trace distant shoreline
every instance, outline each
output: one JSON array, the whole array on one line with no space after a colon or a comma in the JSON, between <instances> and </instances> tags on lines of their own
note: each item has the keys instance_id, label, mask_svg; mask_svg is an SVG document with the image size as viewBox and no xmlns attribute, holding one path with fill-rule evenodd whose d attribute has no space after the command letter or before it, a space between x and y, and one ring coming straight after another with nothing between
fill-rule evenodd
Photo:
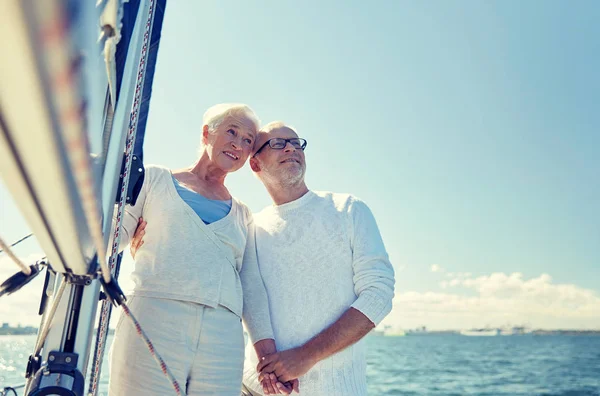
<instances>
[{"instance_id":1,"label":"distant shoreline","mask_svg":"<svg viewBox=\"0 0 600 396\"><path fill-rule=\"evenodd\" d=\"M383 330L372 330L368 335L375 336L408 336L412 337L417 336L435 336L452 335L469 337L474 336L510 337L523 336L551 336L555 335L570 336L600 336L600 330L566 329L556 329L552 330L542 329L538 329L515 333L502 334L498 331L486 332L482 331L456 330L440 330L422 331L394 332L390 334Z\"/></svg>"},{"instance_id":2,"label":"distant shoreline","mask_svg":"<svg viewBox=\"0 0 600 396\"><path fill-rule=\"evenodd\" d=\"M500 335L495 335L504 337L511 336L540 336L557 335L580 336L600 336L600 330L589 330L565 329L547 330L537 329L522 334ZM25 327L0 327L0 336L12 336L37 335L38 329L35 327L27 326ZM445 330L443 331L431 331L409 332L402 334L406 336L434 336L451 335L466 336L461 334L461 330ZM379 336L384 335L383 332L373 331L368 335L373 336ZM109 329L109 335L114 334L114 329Z\"/></svg>"},{"instance_id":3,"label":"distant shoreline","mask_svg":"<svg viewBox=\"0 0 600 396\"><path fill-rule=\"evenodd\" d=\"M0 336L14 336L33 335L37 335L39 329L35 327L26 326L28 327L0 327ZM114 329L109 329L107 334L111 335L114 333ZM93 332L96 333L97 329Z\"/></svg>"},{"instance_id":4,"label":"distant shoreline","mask_svg":"<svg viewBox=\"0 0 600 396\"><path fill-rule=\"evenodd\" d=\"M5 325L3 325L0 329L0 335L36 335L38 331L39 330L35 327L30 326L20 327L22 326L16 327L12 327Z\"/></svg>"}]
</instances>

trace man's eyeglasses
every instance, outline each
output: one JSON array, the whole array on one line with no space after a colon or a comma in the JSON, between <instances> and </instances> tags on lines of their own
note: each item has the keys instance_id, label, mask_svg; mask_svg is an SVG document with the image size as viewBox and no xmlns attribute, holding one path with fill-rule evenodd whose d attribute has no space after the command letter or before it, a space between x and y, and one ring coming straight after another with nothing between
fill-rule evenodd
<instances>
[{"instance_id":1,"label":"man's eyeglasses","mask_svg":"<svg viewBox=\"0 0 600 396\"><path fill-rule=\"evenodd\" d=\"M300 138L291 138L287 139L283 138L272 138L266 142L255 152L254 157L265 147L269 145L271 149L280 150L285 148L288 142L296 149L304 150L307 144L307 140Z\"/></svg>"}]
</instances>

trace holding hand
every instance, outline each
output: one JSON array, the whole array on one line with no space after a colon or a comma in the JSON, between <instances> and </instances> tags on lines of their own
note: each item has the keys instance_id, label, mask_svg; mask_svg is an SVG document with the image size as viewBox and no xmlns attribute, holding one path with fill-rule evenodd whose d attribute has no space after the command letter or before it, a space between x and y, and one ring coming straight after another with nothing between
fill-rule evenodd
<instances>
[{"instance_id":1,"label":"holding hand","mask_svg":"<svg viewBox=\"0 0 600 396\"><path fill-rule=\"evenodd\" d=\"M138 224L136 230L131 240L130 245L130 252L132 257L134 258L137 251L144 243L143 238L145 234L145 230L147 223L142 217L139 217Z\"/></svg>"},{"instance_id":2,"label":"holding hand","mask_svg":"<svg viewBox=\"0 0 600 396\"><path fill-rule=\"evenodd\" d=\"M294 390L299 393L298 380L291 381L284 384L278 381L277 377L272 373L265 372L260 374L258 379L263 389L263 393L266 395L277 394L289 394ZM254 346L259 361L264 359L268 356L273 354L277 351L275 341L272 339L264 339L256 342Z\"/></svg>"},{"instance_id":3,"label":"holding hand","mask_svg":"<svg viewBox=\"0 0 600 396\"><path fill-rule=\"evenodd\" d=\"M257 369L261 374L274 373L278 380L283 383L295 380L310 370L316 363L301 347L291 349L271 354L262 358L257 367Z\"/></svg>"},{"instance_id":4,"label":"holding hand","mask_svg":"<svg viewBox=\"0 0 600 396\"><path fill-rule=\"evenodd\" d=\"M299 394L299 383L298 379L294 379L290 381L283 383L279 381L274 373L266 373L264 372L259 374L259 380L263 387L263 392L265 395L276 394L285 394L289 395L294 391Z\"/></svg>"},{"instance_id":5,"label":"holding hand","mask_svg":"<svg viewBox=\"0 0 600 396\"><path fill-rule=\"evenodd\" d=\"M297 378L293 380L285 383L279 382L277 378L274 373L261 373L258 378L263 388L263 392L265 395L278 394L284 394L288 395L295 391L299 394L299 382Z\"/></svg>"}]
</instances>

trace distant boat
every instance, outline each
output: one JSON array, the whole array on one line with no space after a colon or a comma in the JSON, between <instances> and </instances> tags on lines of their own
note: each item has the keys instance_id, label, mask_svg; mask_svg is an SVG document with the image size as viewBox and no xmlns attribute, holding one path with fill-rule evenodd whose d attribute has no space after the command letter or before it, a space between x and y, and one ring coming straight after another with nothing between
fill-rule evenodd
<instances>
[{"instance_id":1,"label":"distant boat","mask_svg":"<svg viewBox=\"0 0 600 396\"><path fill-rule=\"evenodd\" d=\"M396 337L401 336L405 336L406 334L403 330L399 329L395 329L387 328L389 329L385 329L383 333L384 336Z\"/></svg>"},{"instance_id":2,"label":"distant boat","mask_svg":"<svg viewBox=\"0 0 600 396\"><path fill-rule=\"evenodd\" d=\"M504 336L515 335L521 335L528 334L530 331L527 327L523 326L514 326L516 327L506 328L500 329L500 335L506 335Z\"/></svg>"},{"instance_id":3,"label":"distant boat","mask_svg":"<svg viewBox=\"0 0 600 396\"><path fill-rule=\"evenodd\" d=\"M403 330L398 328L394 328L389 325L385 325L382 331L380 329L381 335L388 336L405 336L406 334Z\"/></svg>"},{"instance_id":4,"label":"distant boat","mask_svg":"<svg viewBox=\"0 0 600 396\"><path fill-rule=\"evenodd\" d=\"M489 329L485 328L487 329L479 329L461 330L460 333L461 335L470 336L495 336L500 335L500 330L498 329Z\"/></svg>"}]
</instances>

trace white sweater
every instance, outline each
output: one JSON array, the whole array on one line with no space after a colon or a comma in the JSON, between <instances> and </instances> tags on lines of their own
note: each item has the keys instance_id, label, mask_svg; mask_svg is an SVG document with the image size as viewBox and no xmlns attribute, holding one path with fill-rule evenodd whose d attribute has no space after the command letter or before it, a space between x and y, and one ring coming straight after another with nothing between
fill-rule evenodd
<instances>
[{"instance_id":1,"label":"white sweater","mask_svg":"<svg viewBox=\"0 0 600 396\"><path fill-rule=\"evenodd\" d=\"M256 241L260 271L267 291L273 329L278 350L284 350L302 345L333 323L350 307L355 307L377 325L391 310L394 291L394 273L373 215L365 203L350 195L325 192L309 192L297 200L283 205L269 207L255 215ZM363 341L359 342L315 365L307 374L300 378L300 394L313 396L332 395L366 395L366 362ZM256 374L257 357L249 347L246 354L245 382L254 392L261 393Z\"/></svg>"},{"instance_id":2,"label":"white sweater","mask_svg":"<svg viewBox=\"0 0 600 396\"><path fill-rule=\"evenodd\" d=\"M189 205L177 194L170 169L156 166L148 166L139 196L134 206L127 206L124 215L120 249L124 248L135 231L139 218L143 217L147 222L144 244L137 250L132 277L135 285L132 295L187 301L214 307L222 305L244 319L252 342L267 338L273 338L266 294L256 261L254 245L246 247L247 237L253 235L254 228L252 215L248 208L236 199L232 199L232 208L226 217L207 225L203 222Z\"/></svg>"}]
</instances>

